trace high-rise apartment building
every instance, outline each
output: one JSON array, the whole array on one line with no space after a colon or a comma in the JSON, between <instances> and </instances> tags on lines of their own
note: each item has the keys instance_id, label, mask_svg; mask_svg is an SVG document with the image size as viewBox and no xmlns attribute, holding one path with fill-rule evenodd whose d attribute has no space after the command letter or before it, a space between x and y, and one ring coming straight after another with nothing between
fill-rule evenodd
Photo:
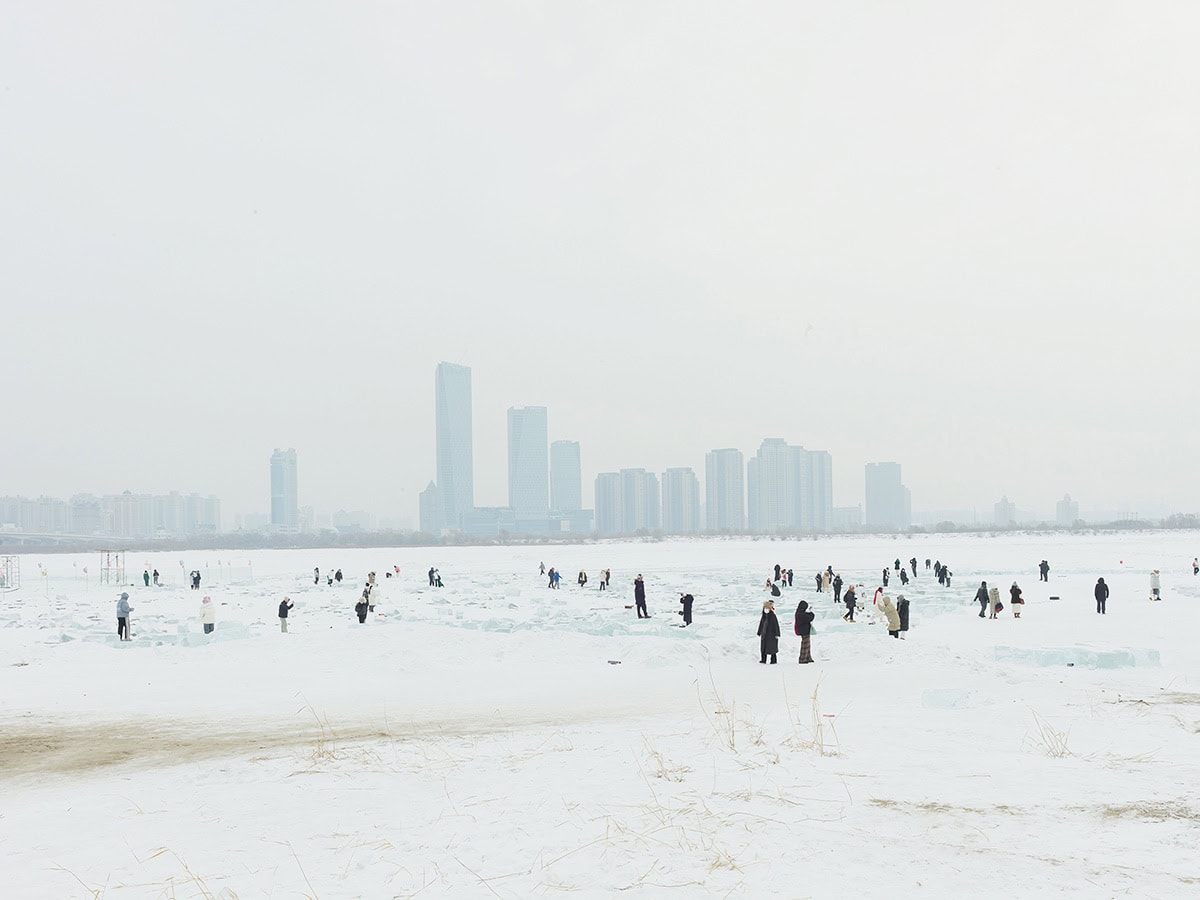
<instances>
[{"instance_id":1,"label":"high-rise apartment building","mask_svg":"<svg viewBox=\"0 0 1200 900\"><path fill-rule=\"evenodd\" d=\"M710 531L742 531L746 529L744 478L745 465L742 451L735 449L718 449L708 453L705 460L706 488L705 492L706 514L706 528Z\"/></svg>"},{"instance_id":2,"label":"high-rise apartment building","mask_svg":"<svg viewBox=\"0 0 1200 900\"><path fill-rule=\"evenodd\" d=\"M759 532L791 531L795 530L826 531L832 527L832 459L828 451L810 451L777 438L768 438L763 441L755 456L747 465L749 529Z\"/></svg>"},{"instance_id":3,"label":"high-rise apartment building","mask_svg":"<svg viewBox=\"0 0 1200 900\"><path fill-rule=\"evenodd\" d=\"M596 476L594 489L595 521L595 530L601 534L619 534L622 530L622 479L619 472L600 473Z\"/></svg>"},{"instance_id":4,"label":"high-rise apartment building","mask_svg":"<svg viewBox=\"0 0 1200 900\"><path fill-rule=\"evenodd\" d=\"M1079 506L1078 502L1072 500L1070 495L1066 494L1063 499L1057 502L1056 507L1056 522L1059 526L1070 527L1079 519Z\"/></svg>"},{"instance_id":5,"label":"high-rise apartment building","mask_svg":"<svg viewBox=\"0 0 1200 900\"><path fill-rule=\"evenodd\" d=\"M623 533L631 534L641 530L656 530L661 527L659 484L657 476L642 468L620 469L621 487L621 529Z\"/></svg>"},{"instance_id":6,"label":"high-rise apartment building","mask_svg":"<svg viewBox=\"0 0 1200 900\"><path fill-rule=\"evenodd\" d=\"M879 527L896 529L908 527L911 523L911 493L901 482L901 465L894 462L866 463L865 470L865 491L866 523L867 527Z\"/></svg>"},{"instance_id":7,"label":"high-rise apartment building","mask_svg":"<svg viewBox=\"0 0 1200 900\"><path fill-rule=\"evenodd\" d=\"M443 503L442 527L457 530L462 528L463 517L474 507L471 371L469 367L441 361L435 371L436 438L436 484Z\"/></svg>"},{"instance_id":8,"label":"high-rise apartment building","mask_svg":"<svg viewBox=\"0 0 1200 900\"><path fill-rule=\"evenodd\" d=\"M550 509L557 513L572 512L582 510L582 489L580 445L577 441L559 440L550 444Z\"/></svg>"},{"instance_id":9,"label":"high-rise apartment building","mask_svg":"<svg viewBox=\"0 0 1200 900\"><path fill-rule=\"evenodd\" d=\"M664 472L661 483L662 505L662 527L668 534L692 534L700 531L700 520L699 481L692 467L669 468Z\"/></svg>"},{"instance_id":10,"label":"high-rise apartment building","mask_svg":"<svg viewBox=\"0 0 1200 900\"><path fill-rule=\"evenodd\" d=\"M803 448L793 446L778 438L768 438L763 441L748 470L748 480L752 481L751 507L754 514L750 526L755 532L772 532L798 529L800 525L800 500L803 481Z\"/></svg>"},{"instance_id":11,"label":"high-rise apartment building","mask_svg":"<svg viewBox=\"0 0 1200 900\"><path fill-rule=\"evenodd\" d=\"M804 493L803 525L806 530L825 532L833 530L832 456L828 451L807 451L806 480L806 489Z\"/></svg>"},{"instance_id":12,"label":"high-rise apartment building","mask_svg":"<svg viewBox=\"0 0 1200 900\"><path fill-rule=\"evenodd\" d=\"M509 504L518 523L537 523L535 530L544 531L547 526L550 505L547 409L541 406L513 408L508 409L508 488Z\"/></svg>"},{"instance_id":13,"label":"high-rise apartment building","mask_svg":"<svg viewBox=\"0 0 1200 900\"><path fill-rule=\"evenodd\" d=\"M270 524L273 530L288 532L299 532L299 512L297 478L297 455L295 449L281 450L276 448L272 454L270 466L271 480L271 510Z\"/></svg>"}]
</instances>

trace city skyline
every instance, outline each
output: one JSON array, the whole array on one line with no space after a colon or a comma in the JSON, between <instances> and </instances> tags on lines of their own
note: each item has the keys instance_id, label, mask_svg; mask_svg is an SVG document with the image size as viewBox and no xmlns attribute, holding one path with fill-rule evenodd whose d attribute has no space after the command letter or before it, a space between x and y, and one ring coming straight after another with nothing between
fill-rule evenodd
<instances>
[{"instance_id":1,"label":"city skyline","mask_svg":"<svg viewBox=\"0 0 1200 900\"><path fill-rule=\"evenodd\" d=\"M702 469L708 449L736 447L751 457L765 435L830 452L836 505L864 504L863 464L898 459L919 509L976 509L985 518L1000 495L1049 515L1066 491L1090 508L1159 513L1200 510L1200 426L1185 400L1200 317L1194 161L1200 149L1200 120L1188 115L1200 66L1189 40L1200 13L1188 6L1109 4L1082 21L1074 7L1020 1L992 7L766 3L755 8L618 4L507 8L470 30L454 5L290 9L286 24L315 43L234 37L261 34L263 11L238 7L228 18L174 10L162 25L180 44L169 54L141 9L15 4L0 43L8 140L0 144L0 277L7 292L0 374L21 388L6 400L0 492L58 496L199 486L235 513L267 513L260 456L281 445L301 454L304 504L416 518L419 495L437 471L428 375L441 359L469 363L475 371L472 504L494 508L507 503L506 409L525 403L548 407L554 437L581 442L585 487L602 471Z\"/></svg>"}]
</instances>

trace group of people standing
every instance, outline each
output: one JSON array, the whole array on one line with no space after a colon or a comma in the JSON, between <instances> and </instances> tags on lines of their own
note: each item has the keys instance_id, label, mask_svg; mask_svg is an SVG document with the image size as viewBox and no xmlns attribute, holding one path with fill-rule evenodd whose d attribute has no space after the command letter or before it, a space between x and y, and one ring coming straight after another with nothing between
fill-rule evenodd
<instances>
[{"instance_id":1,"label":"group of people standing","mask_svg":"<svg viewBox=\"0 0 1200 900\"><path fill-rule=\"evenodd\" d=\"M343 571L339 568L335 570L331 569L327 570L326 576L327 582L327 586L332 586L335 582L340 585L343 580ZM314 567L314 584L319 584L321 576L319 567Z\"/></svg>"},{"instance_id":2,"label":"group of people standing","mask_svg":"<svg viewBox=\"0 0 1200 900\"><path fill-rule=\"evenodd\" d=\"M554 567L547 568L543 561L539 565L539 574L548 579L547 588L554 589L559 589L561 580L561 573ZM601 573L599 581L599 591L605 591L609 589L611 578L611 569L605 568ZM591 581L585 570L580 570L576 580L579 587L585 587Z\"/></svg>"},{"instance_id":3,"label":"group of people standing","mask_svg":"<svg viewBox=\"0 0 1200 900\"><path fill-rule=\"evenodd\" d=\"M781 630L776 613L774 600L769 599L764 603L757 634L760 638L760 664L767 664L769 656L771 664L777 664L777 660ZM794 632L800 639L799 664L812 663L811 648L812 625L816 615L810 611L807 601L802 600L798 603L794 618Z\"/></svg>"},{"instance_id":4,"label":"group of people standing","mask_svg":"<svg viewBox=\"0 0 1200 900\"><path fill-rule=\"evenodd\" d=\"M1003 610L1004 606L999 593L999 588L994 586L989 588L986 581L982 581L973 599L980 604L979 617L984 618L996 619ZM1022 590L1014 580L1009 590L1010 604L1014 618L1020 618L1020 614L1025 602L1022 595Z\"/></svg>"}]
</instances>

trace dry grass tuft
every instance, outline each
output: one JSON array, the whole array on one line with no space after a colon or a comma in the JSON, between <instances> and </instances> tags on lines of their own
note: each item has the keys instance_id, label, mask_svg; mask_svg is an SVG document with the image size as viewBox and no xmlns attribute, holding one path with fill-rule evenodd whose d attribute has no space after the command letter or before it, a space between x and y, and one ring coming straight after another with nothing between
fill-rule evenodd
<instances>
[{"instance_id":1,"label":"dry grass tuft","mask_svg":"<svg viewBox=\"0 0 1200 900\"><path fill-rule=\"evenodd\" d=\"M1055 728L1036 714L1032 713L1037 731L1028 737L1036 748L1052 758L1062 758L1074 756L1069 746L1069 730L1063 731Z\"/></svg>"}]
</instances>

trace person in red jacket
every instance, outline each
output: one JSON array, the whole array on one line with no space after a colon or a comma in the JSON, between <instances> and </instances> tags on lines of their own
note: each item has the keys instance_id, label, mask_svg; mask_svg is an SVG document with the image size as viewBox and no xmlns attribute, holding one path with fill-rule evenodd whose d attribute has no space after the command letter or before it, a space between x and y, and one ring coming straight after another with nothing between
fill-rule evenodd
<instances>
[{"instance_id":1,"label":"person in red jacket","mask_svg":"<svg viewBox=\"0 0 1200 900\"><path fill-rule=\"evenodd\" d=\"M799 664L812 663L810 641L812 626L815 616L809 609L807 601L800 601L795 614L794 626L795 634L801 638L801 644L799 658Z\"/></svg>"}]
</instances>

